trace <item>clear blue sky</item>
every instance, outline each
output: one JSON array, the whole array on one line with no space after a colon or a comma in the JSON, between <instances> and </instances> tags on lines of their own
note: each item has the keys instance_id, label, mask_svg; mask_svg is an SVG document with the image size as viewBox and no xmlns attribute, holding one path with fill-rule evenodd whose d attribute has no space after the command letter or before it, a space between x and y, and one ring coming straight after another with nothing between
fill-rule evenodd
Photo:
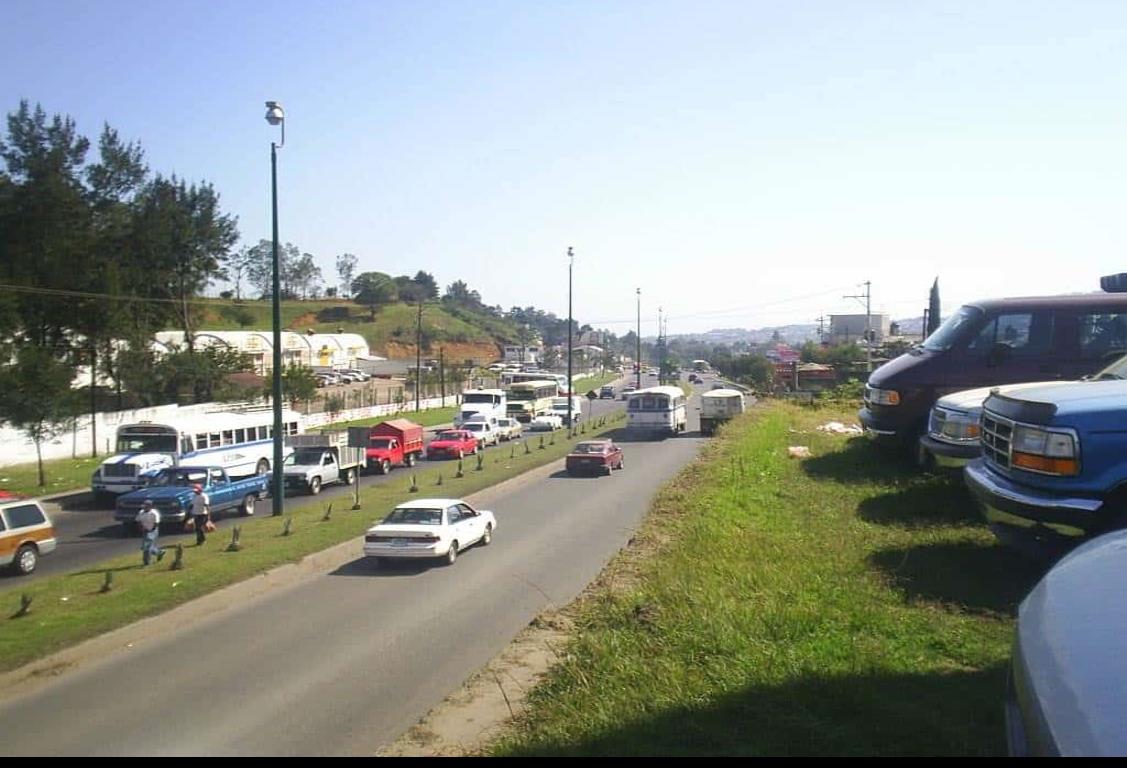
<instances>
[{"instance_id":1,"label":"clear blue sky","mask_svg":"<svg viewBox=\"0 0 1127 768\"><path fill-rule=\"evenodd\" d=\"M103 120L144 145L154 170L214 182L247 242L270 236L269 143L277 134L263 121L263 100L278 99L287 110L287 143L280 156L281 236L315 255L330 280L336 253L355 252L363 269L402 274L427 269L444 285L461 277L493 305L532 305L567 315L567 246L575 247L575 315L621 333L633 326L636 286L643 289L644 334L654 332L658 304L670 315L670 333L810 321L820 313L854 311L858 282L873 281L874 308L900 318L921 313L932 279L939 275L945 313L969 298L1097 290L1099 275L1127 269L1127 2L1053 2L613 2L486 1L217 2L8 0L0 106L12 112L21 96L76 118L83 133L95 137Z\"/></svg>"}]
</instances>

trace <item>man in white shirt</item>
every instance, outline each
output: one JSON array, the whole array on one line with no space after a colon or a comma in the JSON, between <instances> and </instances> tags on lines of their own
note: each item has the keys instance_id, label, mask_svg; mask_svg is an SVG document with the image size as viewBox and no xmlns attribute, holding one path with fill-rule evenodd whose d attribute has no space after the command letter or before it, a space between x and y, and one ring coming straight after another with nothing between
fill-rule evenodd
<instances>
[{"instance_id":1,"label":"man in white shirt","mask_svg":"<svg viewBox=\"0 0 1127 768\"><path fill-rule=\"evenodd\" d=\"M165 550L157 546L157 542L161 517L159 511L155 509L151 499L145 499L142 508L134 518L142 533L142 544L143 566L149 565L154 555L158 562L163 558Z\"/></svg>"},{"instance_id":2,"label":"man in white shirt","mask_svg":"<svg viewBox=\"0 0 1127 768\"><path fill-rule=\"evenodd\" d=\"M202 545L206 540L206 534L205 527L210 519L210 504L208 495L203 492L203 486L196 483L193 487L194 493L190 506L190 511L195 527L197 541L197 545Z\"/></svg>"}]
</instances>

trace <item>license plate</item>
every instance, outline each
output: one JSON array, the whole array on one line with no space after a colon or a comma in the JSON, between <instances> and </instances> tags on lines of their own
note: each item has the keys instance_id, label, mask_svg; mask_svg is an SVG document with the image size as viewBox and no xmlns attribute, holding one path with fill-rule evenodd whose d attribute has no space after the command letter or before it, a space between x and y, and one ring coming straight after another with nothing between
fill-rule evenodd
<instances>
[{"instance_id":1,"label":"license plate","mask_svg":"<svg viewBox=\"0 0 1127 768\"><path fill-rule=\"evenodd\" d=\"M396 547L406 547L409 543L410 539L401 538L391 540L391 546Z\"/></svg>"}]
</instances>

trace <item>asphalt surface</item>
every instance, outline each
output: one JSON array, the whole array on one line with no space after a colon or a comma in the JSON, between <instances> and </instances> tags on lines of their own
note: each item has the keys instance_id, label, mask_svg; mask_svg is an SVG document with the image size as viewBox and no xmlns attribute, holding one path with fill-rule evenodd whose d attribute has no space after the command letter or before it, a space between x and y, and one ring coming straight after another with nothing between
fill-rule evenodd
<instances>
[{"instance_id":1,"label":"asphalt surface","mask_svg":"<svg viewBox=\"0 0 1127 768\"><path fill-rule=\"evenodd\" d=\"M392 741L502 649L542 609L569 603L629 539L658 489L696 455L701 445L694 402L690 404L688 432L680 437L636 443L623 433L626 469L606 477L571 479L557 462L499 490L483 492L499 522L492 546L467 549L453 567L411 563L376 569L361 555L339 568L214 615L189 627L83 666L26 694L8 697L0 706L0 740L6 754L111 755L364 755Z\"/></svg>"},{"instance_id":2,"label":"asphalt surface","mask_svg":"<svg viewBox=\"0 0 1127 768\"><path fill-rule=\"evenodd\" d=\"M123 525L113 519L113 507L109 505L96 505L90 492L80 492L43 503L55 527L58 547L55 552L40 559L37 569L31 576L16 576L5 569L0 569L0 592L25 585L30 582L46 576L89 568L104 560L125 554L135 553L140 557L140 534L126 534ZM584 401L584 418L594 418L624 407L624 402L608 400ZM408 469L396 466L389 475L363 474L360 480L362 488L387 482L396 477L402 478ZM317 499L331 500L338 497L350 497L355 493L352 487L338 483L324 487ZM162 546L194 542L194 534L184 534L163 528L159 539ZM214 516L214 521L220 530L242 519L234 510ZM435 434L452 425L447 424L425 428L425 444L429 445ZM256 507L257 515L270 514L271 502L268 498L259 501ZM306 494L292 493L285 498L299 504L307 503L313 497ZM624 384L625 380L613 382L617 390ZM527 425L523 425L525 436L531 434ZM428 462L424 460L421 466L425 468ZM497 448L488 447L486 453Z\"/></svg>"}]
</instances>

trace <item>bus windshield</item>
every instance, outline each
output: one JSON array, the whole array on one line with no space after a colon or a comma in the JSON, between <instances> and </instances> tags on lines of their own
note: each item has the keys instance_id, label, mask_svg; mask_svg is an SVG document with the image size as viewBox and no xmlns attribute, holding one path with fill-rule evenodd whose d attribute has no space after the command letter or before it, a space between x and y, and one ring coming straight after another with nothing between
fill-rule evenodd
<instances>
[{"instance_id":1,"label":"bus windshield","mask_svg":"<svg viewBox=\"0 0 1127 768\"><path fill-rule=\"evenodd\" d=\"M170 434L136 434L127 433L117 435L116 452L121 453L177 453L177 436Z\"/></svg>"},{"instance_id":2,"label":"bus windshield","mask_svg":"<svg viewBox=\"0 0 1127 768\"><path fill-rule=\"evenodd\" d=\"M499 396L487 394L465 394L463 397L463 403L467 404L474 403L496 404L499 403Z\"/></svg>"}]
</instances>

